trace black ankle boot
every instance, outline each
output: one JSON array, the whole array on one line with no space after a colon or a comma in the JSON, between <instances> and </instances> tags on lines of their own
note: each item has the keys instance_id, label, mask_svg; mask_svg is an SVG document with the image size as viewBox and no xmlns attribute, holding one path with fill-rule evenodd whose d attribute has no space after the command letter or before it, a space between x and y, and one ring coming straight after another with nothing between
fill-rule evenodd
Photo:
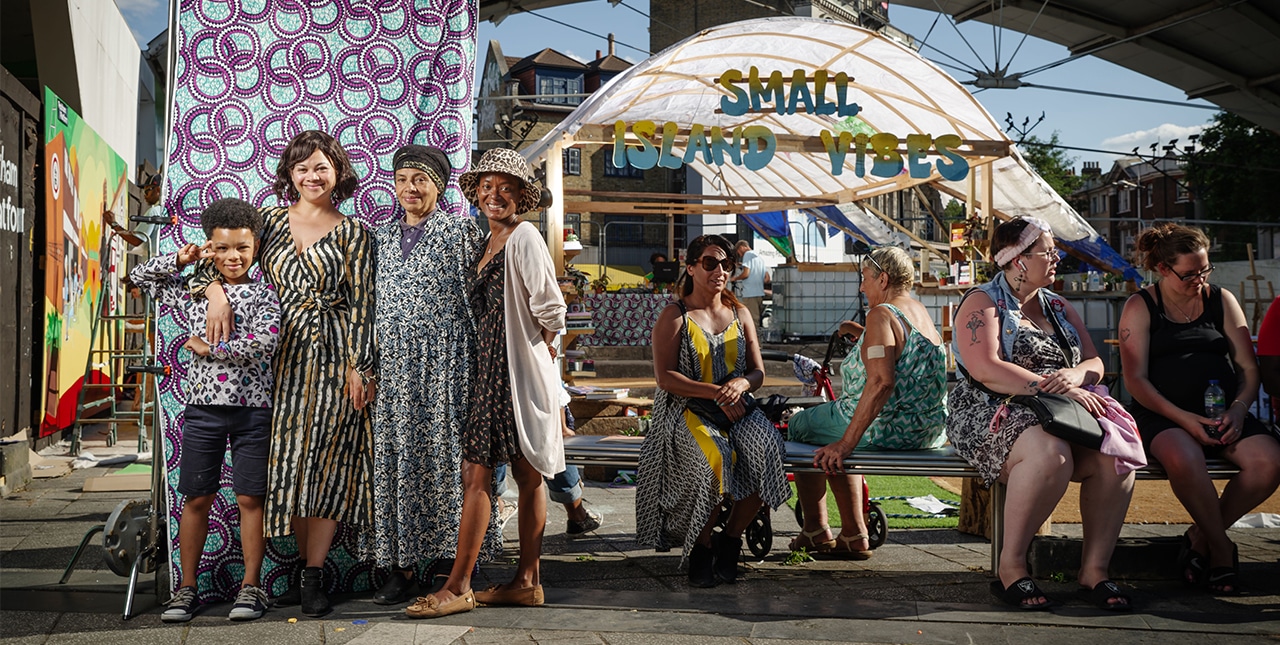
<instances>
[{"instance_id":1,"label":"black ankle boot","mask_svg":"<svg viewBox=\"0 0 1280 645\"><path fill-rule=\"evenodd\" d=\"M717 583L713 568L714 557L711 548L698 543L694 546L688 557L688 577L690 586L701 588L707 588L714 587Z\"/></svg>"},{"instance_id":2,"label":"black ankle boot","mask_svg":"<svg viewBox=\"0 0 1280 645\"><path fill-rule=\"evenodd\" d=\"M742 539L729 537L725 533L721 532L713 535L711 549L714 553L714 562L713 566L714 576L720 581L731 584L736 582L738 571L738 566L742 544Z\"/></svg>"},{"instance_id":3,"label":"black ankle boot","mask_svg":"<svg viewBox=\"0 0 1280 645\"><path fill-rule=\"evenodd\" d=\"M287 607L299 605L301 601L300 574L302 567L297 565L290 573L288 577L289 585L286 591L281 595L272 600L272 607Z\"/></svg>"},{"instance_id":4,"label":"black ankle boot","mask_svg":"<svg viewBox=\"0 0 1280 645\"><path fill-rule=\"evenodd\" d=\"M311 617L318 617L326 614L332 609L324 589L322 573L322 569L318 567L307 567L303 569L301 581L301 610L304 615Z\"/></svg>"}]
</instances>

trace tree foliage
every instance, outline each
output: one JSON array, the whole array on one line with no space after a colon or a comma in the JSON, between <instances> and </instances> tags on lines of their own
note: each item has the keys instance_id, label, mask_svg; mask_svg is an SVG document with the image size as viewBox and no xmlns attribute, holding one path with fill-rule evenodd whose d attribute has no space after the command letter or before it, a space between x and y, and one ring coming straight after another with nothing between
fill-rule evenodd
<instances>
[{"instance_id":1,"label":"tree foliage","mask_svg":"<svg viewBox=\"0 0 1280 645\"><path fill-rule=\"evenodd\" d=\"M1044 180L1065 200L1070 200L1073 193L1080 188L1083 182L1082 177L1073 171L1077 159L1069 156L1060 146L1059 131L1054 131L1047 142L1033 135L1026 138L1020 144L1024 157Z\"/></svg>"},{"instance_id":2,"label":"tree foliage","mask_svg":"<svg viewBox=\"0 0 1280 645\"><path fill-rule=\"evenodd\" d=\"M1206 220L1276 222L1276 208L1280 198L1280 136L1237 115L1219 111L1213 118L1213 123L1202 132L1199 139L1200 150L1188 156L1187 180L1197 198L1203 205L1203 216ZM1210 235L1220 246L1219 255L1224 259L1245 259L1246 244L1255 241L1256 231L1253 227L1234 225L1206 226Z\"/></svg>"}]
</instances>

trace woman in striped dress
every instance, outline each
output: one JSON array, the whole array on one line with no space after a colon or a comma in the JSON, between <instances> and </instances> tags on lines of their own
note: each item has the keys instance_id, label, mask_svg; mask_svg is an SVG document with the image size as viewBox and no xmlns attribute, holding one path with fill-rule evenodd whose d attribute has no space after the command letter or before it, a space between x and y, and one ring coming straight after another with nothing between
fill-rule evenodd
<instances>
[{"instance_id":1,"label":"woman in striped dress","mask_svg":"<svg viewBox=\"0 0 1280 645\"><path fill-rule=\"evenodd\" d=\"M373 322L374 267L370 236L359 221L343 216L334 206L352 195L358 182L345 151L328 133L307 130L290 140L278 164L274 192L288 207L265 207L260 264L267 281L276 288L282 307L282 327L273 365L275 379L273 427L264 525L267 538L294 534L305 565L300 583L276 599L277 607L300 603L305 616L322 616L330 610L321 572L339 522L368 529L372 515L372 455L369 405L374 396L375 344ZM209 297L209 338L220 337L232 326L232 305L209 271L200 271L192 289Z\"/></svg>"}]
</instances>

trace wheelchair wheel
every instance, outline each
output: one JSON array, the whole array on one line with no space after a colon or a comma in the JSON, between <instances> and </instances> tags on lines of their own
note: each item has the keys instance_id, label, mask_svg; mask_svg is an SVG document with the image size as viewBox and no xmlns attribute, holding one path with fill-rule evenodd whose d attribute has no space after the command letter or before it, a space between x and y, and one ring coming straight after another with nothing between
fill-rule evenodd
<instances>
[{"instance_id":1,"label":"wheelchair wheel","mask_svg":"<svg viewBox=\"0 0 1280 645\"><path fill-rule=\"evenodd\" d=\"M871 549L875 549L884 544L887 538L887 520L884 512L879 504L872 502L870 506L867 523L868 527L869 545Z\"/></svg>"},{"instance_id":2,"label":"wheelchair wheel","mask_svg":"<svg viewBox=\"0 0 1280 645\"><path fill-rule=\"evenodd\" d=\"M743 536L747 547L756 559L764 559L770 552L772 545L773 538L769 508L761 508L761 509L746 528Z\"/></svg>"}]
</instances>

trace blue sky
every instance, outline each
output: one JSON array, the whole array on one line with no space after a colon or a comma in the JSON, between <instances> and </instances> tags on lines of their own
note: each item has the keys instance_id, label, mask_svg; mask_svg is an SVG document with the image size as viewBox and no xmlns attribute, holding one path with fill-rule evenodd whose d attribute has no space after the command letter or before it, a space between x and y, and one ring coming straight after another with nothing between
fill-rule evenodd
<instances>
[{"instance_id":1,"label":"blue sky","mask_svg":"<svg viewBox=\"0 0 1280 645\"><path fill-rule=\"evenodd\" d=\"M1006 113L1011 113L1019 124L1028 116L1034 121L1043 112L1046 118L1031 132L1045 139L1057 130L1064 145L1122 151L1138 146L1146 153L1151 143L1178 138L1187 143L1186 136L1201 129L1214 111L1028 88L1013 90L987 90L975 96L1002 124ZM550 47L585 62L593 59L597 50L607 50L607 33L615 33L618 56L636 63L647 57L649 0L623 0L615 7L606 0L591 1L509 17L498 26L482 22L478 33L477 66L481 66L490 39L498 39L506 56L521 57ZM1027 78L1034 83L1182 102L1182 91L1102 60L1085 57ZM945 17L940 18L927 40L928 44L970 66L993 63L996 38L990 25L974 23L959 26L978 56L961 40ZM115 0L140 43L146 43L167 26L167 0ZM1029 37L1009 66L1011 72L1023 71L1066 58L1066 48ZM890 18L894 25L919 39L927 33L939 14L891 5ZM1021 33L1005 31L1001 39L1002 65L1021 40ZM1100 153L1068 152L1079 161L1103 161L1104 170L1112 157ZM928 59L956 66L956 62L932 49L923 50ZM969 78L950 67L942 68L962 80Z\"/></svg>"}]
</instances>

